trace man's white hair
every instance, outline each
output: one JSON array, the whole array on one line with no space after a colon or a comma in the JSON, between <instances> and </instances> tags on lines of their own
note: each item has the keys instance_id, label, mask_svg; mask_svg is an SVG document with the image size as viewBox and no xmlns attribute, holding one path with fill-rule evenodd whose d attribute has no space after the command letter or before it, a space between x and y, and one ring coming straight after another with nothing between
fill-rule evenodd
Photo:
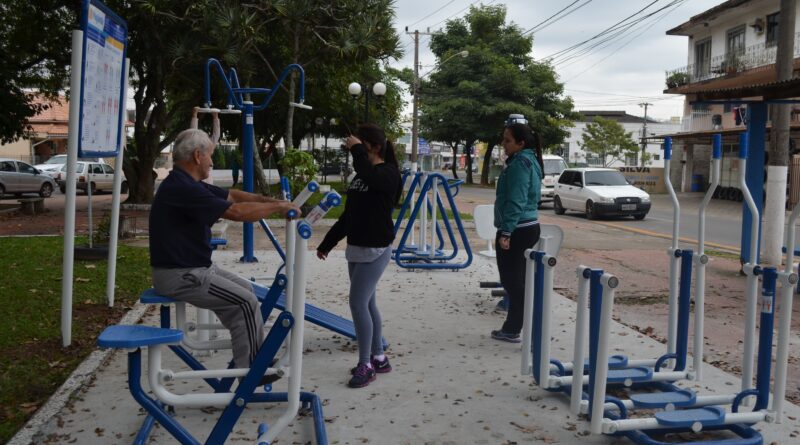
<instances>
[{"instance_id":1,"label":"man's white hair","mask_svg":"<svg viewBox=\"0 0 800 445\"><path fill-rule=\"evenodd\" d=\"M198 129L187 129L178 134L175 140L172 154L174 162L180 162L191 159L193 154L197 150L201 150L208 154L214 146L207 133Z\"/></svg>"}]
</instances>

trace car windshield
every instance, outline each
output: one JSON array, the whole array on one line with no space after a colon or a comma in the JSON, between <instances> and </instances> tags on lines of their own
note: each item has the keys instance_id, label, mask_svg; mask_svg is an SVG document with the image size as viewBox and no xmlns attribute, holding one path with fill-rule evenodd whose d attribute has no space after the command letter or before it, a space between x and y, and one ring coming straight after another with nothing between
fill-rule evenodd
<instances>
[{"instance_id":1,"label":"car windshield","mask_svg":"<svg viewBox=\"0 0 800 445\"><path fill-rule=\"evenodd\" d=\"M66 156L54 156L43 163L46 164L65 164L66 162Z\"/></svg>"},{"instance_id":2,"label":"car windshield","mask_svg":"<svg viewBox=\"0 0 800 445\"><path fill-rule=\"evenodd\" d=\"M76 165L76 173L83 173L85 164L80 163ZM66 172L67 168L66 163L61 169L62 172Z\"/></svg>"},{"instance_id":3,"label":"car windshield","mask_svg":"<svg viewBox=\"0 0 800 445\"><path fill-rule=\"evenodd\" d=\"M567 168L566 163L561 159L544 159L544 175L556 175L560 174L563 170Z\"/></svg>"},{"instance_id":4,"label":"car windshield","mask_svg":"<svg viewBox=\"0 0 800 445\"><path fill-rule=\"evenodd\" d=\"M621 186L628 185L628 183L623 175L617 171L587 171L585 174L585 186Z\"/></svg>"}]
</instances>

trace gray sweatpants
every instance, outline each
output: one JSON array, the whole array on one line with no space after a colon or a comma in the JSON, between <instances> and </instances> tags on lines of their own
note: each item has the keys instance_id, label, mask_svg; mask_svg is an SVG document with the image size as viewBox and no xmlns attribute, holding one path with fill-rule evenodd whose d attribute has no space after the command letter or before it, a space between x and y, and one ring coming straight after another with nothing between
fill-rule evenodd
<instances>
[{"instance_id":1,"label":"gray sweatpants","mask_svg":"<svg viewBox=\"0 0 800 445\"><path fill-rule=\"evenodd\" d=\"M371 262L348 262L348 269L351 282L349 300L359 351L359 363L370 363L370 355L383 355L382 334L382 320L376 304L376 287L391 258L392 246L388 246L378 258Z\"/></svg>"},{"instance_id":2,"label":"gray sweatpants","mask_svg":"<svg viewBox=\"0 0 800 445\"><path fill-rule=\"evenodd\" d=\"M232 273L226 271L213 264L207 268L169 269L152 269L153 285L157 293L189 303L200 308L212 310L231 334L234 361L237 368L249 368L257 353L264 338L264 324L256 297L250 282Z\"/></svg>"}]
</instances>

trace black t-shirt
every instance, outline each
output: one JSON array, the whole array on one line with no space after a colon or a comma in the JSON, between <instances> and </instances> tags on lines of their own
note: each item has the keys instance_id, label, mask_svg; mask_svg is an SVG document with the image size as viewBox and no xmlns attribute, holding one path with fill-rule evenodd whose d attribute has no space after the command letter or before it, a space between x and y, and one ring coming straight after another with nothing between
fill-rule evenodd
<instances>
[{"instance_id":1,"label":"black t-shirt","mask_svg":"<svg viewBox=\"0 0 800 445\"><path fill-rule=\"evenodd\" d=\"M228 191L201 181L197 181L183 170L175 167L159 187L152 204L149 220L151 266L155 268L181 268L208 267L212 264L211 259L212 249L210 244L211 236L211 227L222 215L232 203L227 201Z\"/></svg>"},{"instance_id":2,"label":"black t-shirt","mask_svg":"<svg viewBox=\"0 0 800 445\"><path fill-rule=\"evenodd\" d=\"M368 247L387 247L394 241L394 223L392 219L392 212L395 204L398 200L401 186L401 178L397 167L389 163L373 165L368 159L364 145L360 144L352 148L351 153L356 174L348 189L344 212L327 234L317 249L327 253L342 239L346 237L349 245Z\"/></svg>"}]
</instances>

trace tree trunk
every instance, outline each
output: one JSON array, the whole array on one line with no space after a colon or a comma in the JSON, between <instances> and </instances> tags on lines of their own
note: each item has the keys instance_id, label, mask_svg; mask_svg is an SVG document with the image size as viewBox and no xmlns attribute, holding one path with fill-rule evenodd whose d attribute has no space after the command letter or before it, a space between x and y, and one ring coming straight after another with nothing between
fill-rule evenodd
<instances>
[{"instance_id":1,"label":"tree trunk","mask_svg":"<svg viewBox=\"0 0 800 445\"><path fill-rule=\"evenodd\" d=\"M255 189L260 191L264 195L269 195L269 185L265 176L260 154L266 145L266 141L262 137L259 141L253 157L254 165L253 169L255 182Z\"/></svg>"},{"instance_id":2,"label":"tree trunk","mask_svg":"<svg viewBox=\"0 0 800 445\"><path fill-rule=\"evenodd\" d=\"M293 134L293 123L294 107L289 106L287 112L286 126L285 149L294 148L289 146L289 145L294 143ZM293 63L299 63L299 49L300 29L300 25L296 24L294 33ZM289 96L289 101L295 101L296 84L297 72L293 70L290 75Z\"/></svg>"},{"instance_id":3,"label":"tree trunk","mask_svg":"<svg viewBox=\"0 0 800 445\"><path fill-rule=\"evenodd\" d=\"M487 149L484 155L482 170L481 175L481 185L485 186L489 185L489 176L492 165L492 155L494 147L487 144Z\"/></svg>"},{"instance_id":4,"label":"tree trunk","mask_svg":"<svg viewBox=\"0 0 800 445\"><path fill-rule=\"evenodd\" d=\"M475 141L470 139L465 145L464 151L465 153L465 159L466 181L467 184L474 184L472 170L472 147Z\"/></svg>"}]
</instances>

